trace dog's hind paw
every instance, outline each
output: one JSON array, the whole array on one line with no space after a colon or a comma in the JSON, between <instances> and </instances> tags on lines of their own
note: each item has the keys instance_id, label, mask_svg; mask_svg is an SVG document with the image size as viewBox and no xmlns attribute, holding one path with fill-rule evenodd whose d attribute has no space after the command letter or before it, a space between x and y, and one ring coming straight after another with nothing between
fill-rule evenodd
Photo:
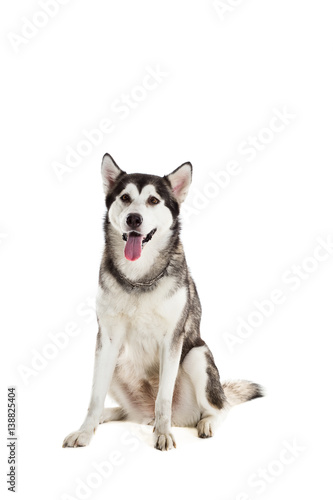
<instances>
[{"instance_id":1,"label":"dog's hind paw","mask_svg":"<svg viewBox=\"0 0 333 500\"><path fill-rule=\"evenodd\" d=\"M64 439L62 447L64 448L69 447L80 447L87 446L89 443L93 434L93 430L81 430L70 433L65 439Z\"/></svg>"},{"instance_id":2,"label":"dog's hind paw","mask_svg":"<svg viewBox=\"0 0 333 500\"><path fill-rule=\"evenodd\" d=\"M167 433L169 434L161 434L156 436L155 447L157 449L163 451L167 451L173 449L171 448L176 448L176 443L174 437L171 433Z\"/></svg>"},{"instance_id":3,"label":"dog's hind paw","mask_svg":"<svg viewBox=\"0 0 333 500\"><path fill-rule=\"evenodd\" d=\"M198 436L201 438L208 438L213 436L213 429L212 420L210 417L206 417L199 421L197 425Z\"/></svg>"}]
</instances>

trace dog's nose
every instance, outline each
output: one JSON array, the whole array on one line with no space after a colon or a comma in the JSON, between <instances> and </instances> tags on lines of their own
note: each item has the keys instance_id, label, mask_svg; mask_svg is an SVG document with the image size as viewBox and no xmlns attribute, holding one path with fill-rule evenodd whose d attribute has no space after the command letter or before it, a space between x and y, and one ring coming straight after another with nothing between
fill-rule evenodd
<instances>
[{"instance_id":1,"label":"dog's nose","mask_svg":"<svg viewBox=\"0 0 333 500\"><path fill-rule=\"evenodd\" d=\"M134 213L130 213L127 217L126 222L128 226L132 229L136 229L137 228L142 224L143 220L142 216L140 214Z\"/></svg>"}]
</instances>

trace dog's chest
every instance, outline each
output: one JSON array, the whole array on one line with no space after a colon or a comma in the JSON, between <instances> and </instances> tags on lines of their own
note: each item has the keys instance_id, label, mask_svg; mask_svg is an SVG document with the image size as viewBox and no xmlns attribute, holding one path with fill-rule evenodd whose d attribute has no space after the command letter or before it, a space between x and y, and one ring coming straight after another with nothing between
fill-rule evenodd
<instances>
[{"instance_id":1,"label":"dog's chest","mask_svg":"<svg viewBox=\"0 0 333 500\"><path fill-rule=\"evenodd\" d=\"M160 348L164 341L170 342L185 305L187 295L185 287L170 295L170 287L167 282L164 287L159 287L151 293L137 294L129 294L119 291L108 297L107 321L111 330L116 336L117 332L113 330L113 324L118 325L124 334L119 360L119 366L133 371L144 378L150 371L158 369ZM102 324L106 324L104 316ZM101 321L101 312L98 317Z\"/></svg>"},{"instance_id":2,"label":"dog's chest","mask_svg":"<svg viewBox=\"0 0 333 500\"><path fill-rule=\"evenodd\" d=\"M127 313L123 316L126 323L126 336L124 344L124 356L137 366L146 366L147 369L158 362L159 356L159 349L165 338L170 336L175 327L175 313L177 317L177 306L179 306L179 298L169 299L165 298L153 293L145 296L136 301L129 301Z\"/></svg>"},{"instance_id":3,"label":"dog's chest","mask_svg":"<svg viewBox=\"0 0 333 500\"><path fill-rule=\"evenodd\" d=\"M122 372L135 375L139 378L147 378L150 373L158 371L160 347L165 337L170 329L170 320L163 312L154 301L150 302L144 301L137 305L131 301L130 308L123 316L126 332L122 348L117 365L122 368Z\"/></svg>"}]
</instances>

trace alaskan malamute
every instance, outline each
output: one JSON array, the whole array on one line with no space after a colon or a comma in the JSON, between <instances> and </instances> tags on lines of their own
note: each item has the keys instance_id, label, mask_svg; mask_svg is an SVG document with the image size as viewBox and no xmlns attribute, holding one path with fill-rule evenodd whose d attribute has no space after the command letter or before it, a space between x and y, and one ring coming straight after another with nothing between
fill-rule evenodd
<instances>
[{"instance_id":1,"label":"alaskan malamute","mask_svg":"<svg viewBox=\"0 0 333 500\"><path fill-rule=\"evenodd\" d=\"M260 385L245 381L228 382L221 384L213 356L200 334L201 307L195 284L188 269L180 236L179 206L185 199L191 183L193 165L185 163L165 177L143 174L128 174L120 169L109 154L105 154L102 163L102 175L107 209L104 226L105 234L105 248L101 263L97 301L97 316L99 328L97 336L92 394L87 415L79 430L68 435L63 442L63 447L78 447L87 445L99 423L120 420L126 420L153 425L155 448L168 451L177 445L171 430L172 426L185 426L196 427L200 438L212 437L219 422L230 406L263 396ZM120 406L109 408L103 408L107 391Z\"/></svg>"}]
</instances>

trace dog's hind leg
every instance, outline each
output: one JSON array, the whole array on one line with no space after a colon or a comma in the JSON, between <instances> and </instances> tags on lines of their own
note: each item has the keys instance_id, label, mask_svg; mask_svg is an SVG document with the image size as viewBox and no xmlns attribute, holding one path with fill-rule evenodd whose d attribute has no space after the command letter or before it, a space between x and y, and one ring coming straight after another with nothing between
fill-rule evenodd
<instances>
[{"instance_id":1,"label":"dog's hind leg","mask_svg":"<svg viewBox=\"0 0 333 500\"><path fill-rule=\"evenodd\" d=\"M198 436L202 438L212 437L217 426L226 414L229 407L220 381L219 374L212 355L208 347L206 345L192 348L185 357L182 364L183 369L190 378L195 392L196 402L200 411L200 419L197 423Z\"/></svg>"},{"instance_id":2,"label":"dog's hind leg","mask_svg":"<svg viewBox=\"0 0 333 500\"><path fill-rule=\"evenodd\" d=\"M104 408L101 416L99 422L99 424L101 424L112 421L121 421L126 420L127 414L125 410L123 408L119 407L112 407L110 408Z\"/></svg>"}]
</instances>

